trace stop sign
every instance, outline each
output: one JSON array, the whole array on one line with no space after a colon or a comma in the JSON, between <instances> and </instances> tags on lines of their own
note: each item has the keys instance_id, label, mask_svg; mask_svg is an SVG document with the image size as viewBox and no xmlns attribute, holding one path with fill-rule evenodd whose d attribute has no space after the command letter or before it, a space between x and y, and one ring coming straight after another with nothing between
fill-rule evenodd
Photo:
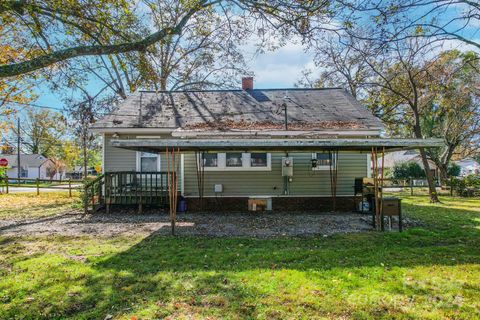
<instances>
[{"instance_id":1,"label":"stop sign","mask_svg":"<svg viewBox=\"0 0 480 320\"><path fill-rule=\"evenodd\" d=\"M8 165L8 160L4 158L3 158L1 159L0 160L0 166L5 167Z\"/></svg>"}]
</instances>

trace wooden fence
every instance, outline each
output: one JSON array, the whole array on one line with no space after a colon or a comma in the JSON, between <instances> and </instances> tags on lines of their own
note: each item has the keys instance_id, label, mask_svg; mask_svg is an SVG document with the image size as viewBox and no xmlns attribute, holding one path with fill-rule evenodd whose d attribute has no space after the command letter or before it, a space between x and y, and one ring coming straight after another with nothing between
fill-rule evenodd
<instances>
[{"instance_id":1,"label":"wooden fence","mask_svg":"<svg viewBox=\"0 0 480 320\"><path fill-rule=\"evenodd\" d=\"M61 190L68 191L70 198L72 195L72 190L80 190L83 186L83 180L74 180L70 179L66 180L48 179L41 179L19 178L4 178L0 180L0 191L8 194L12 188L28 188L35 189L38 196L40 193L41 189L57 189Z\"/></svg>"}]
</instances>

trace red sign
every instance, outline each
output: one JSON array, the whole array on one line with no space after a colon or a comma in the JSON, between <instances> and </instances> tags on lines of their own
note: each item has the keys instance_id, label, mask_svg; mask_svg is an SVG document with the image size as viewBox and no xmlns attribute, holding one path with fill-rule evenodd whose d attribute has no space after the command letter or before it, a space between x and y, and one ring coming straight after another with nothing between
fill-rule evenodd
<instances>
[{"instance_id":1,"label":"red sign","mask_svg":"<svg viewBox=\"0 0 480 320\"><path fill-rule=\"evenodd\" d=\"M6 167L8 164L8 160L4 158L0 159L0 166L2 167Z\"/></svg>"}]
</instances>

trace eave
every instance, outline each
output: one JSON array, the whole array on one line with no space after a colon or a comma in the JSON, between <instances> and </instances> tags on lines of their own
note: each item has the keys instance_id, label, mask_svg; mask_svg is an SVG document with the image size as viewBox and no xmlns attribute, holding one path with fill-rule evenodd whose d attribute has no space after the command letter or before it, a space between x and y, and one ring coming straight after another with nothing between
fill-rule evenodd
<instances>
[{"instance_id":1,"label":"eave","mask_svg":"<svg viewBox=\"0 0 480 320\"><path fill-rule=\"evenodd\" d=\"M311 139L307 138L305 139L196 139L115 139L110 142L113 147L150 152L164 152L168 148L177 148L181 151L260 151L307 151L330 150L348 151L369 152L374 148L384 149L387 151L391 151L432 147L442 147L444 142L440 139L392 139L384 138L358 139Z\"/></svg>"}]
</instances>

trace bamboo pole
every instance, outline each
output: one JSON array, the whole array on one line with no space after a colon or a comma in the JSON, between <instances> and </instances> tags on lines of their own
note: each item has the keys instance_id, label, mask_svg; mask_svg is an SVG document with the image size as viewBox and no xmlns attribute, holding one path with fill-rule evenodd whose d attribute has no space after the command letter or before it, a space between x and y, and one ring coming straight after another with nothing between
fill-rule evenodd
<instances>
[{"instance_id":1,"label":"bamboo pole","mask_svg":"<svg viewBox=\"0 0 480 320\"><path fill-rule=\"evenodd\" d=\"M336 151L329 151L329 158L330 162L329 164L330 182L332 201L332 208L333 212L336 212L336 208L337 180L337 172L338 172L337 168L338 150L334 150Z\"/></svg>"},{"instance_id":2,"label":"bamboo pole","mask_svg":"<svg viewBox=\"0 0 480 320\"><path fill-rule=\"evenodd\" d=\"M384 167L385 151L385 147L382 148L382 152L381 171L381 183L380 188L381 186L380 193L380 212L381 226L381 230L384 231L384 225L383 206L383 198L384 178Z\"/></svg>"}]
</instances>

